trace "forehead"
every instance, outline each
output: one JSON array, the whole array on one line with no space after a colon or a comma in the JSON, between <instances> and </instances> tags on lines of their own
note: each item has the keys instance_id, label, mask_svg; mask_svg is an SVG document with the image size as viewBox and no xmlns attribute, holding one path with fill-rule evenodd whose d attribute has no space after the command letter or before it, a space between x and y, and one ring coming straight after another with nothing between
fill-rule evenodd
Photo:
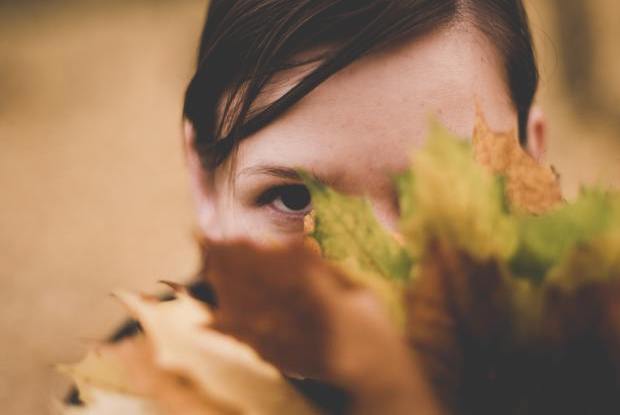
<instances>
[{"instance_id":1,"label":"forehead","mask_svg":"<svg viewBox=\"0 0 620 415\"><path fill-rule=\"evenodd\" d=\"M470 135L474 120L476 102L481 105L494 128L501 130L516 128L516 116L504 78L503 67L493 46L475 30L461 27L442 30L398 45L360 59L337 73L323 83L277 120L240 144L234 168L236 172L258 165L273 165L304 168L325 176L337 176L342 182L359 174L364 175L401 170L407 164L410 152L423 142L429 116L434 114L451 129L463 136ZM269 93L280 94L292 85L284 79L276 83L277 88ZM301 73L285 75L296 81Z\"/></svg>"}]
</instances>

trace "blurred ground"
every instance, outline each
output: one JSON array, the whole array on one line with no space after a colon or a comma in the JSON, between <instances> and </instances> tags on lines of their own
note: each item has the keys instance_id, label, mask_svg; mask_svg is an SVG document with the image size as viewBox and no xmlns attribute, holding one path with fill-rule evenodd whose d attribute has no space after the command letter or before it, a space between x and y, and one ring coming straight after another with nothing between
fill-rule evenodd
<instances>
[{"instance_id":1,"label":"blurred ground","mask_svg":"<svg viewBox=\"0 0 620 415\"><path fill-rule=\"evenodd\" d=\"M67 382L51 370L52 363L76 361L85 350L84 340L101 338L114 327L124 313L107 294L118 288L157 291L154 280L187 278L196 266L197 257L191 235L193 222L180 145L179 120L183 89L191 71L205 4L203 0L163 1L73 1L70 8L57 1L31 1L23 3L0 1L0 250L0 413L25 415L48 413L52 396L60 396ZM620 60L616 39L620 38L620 4L613 0L530 0L531 15L543 64L540 102L549 115L551 143L548 157L562 173L567 194L574 195L580 182L620 185L620 129L616 112L620 107ZM586 4L586 12L571 5Z\"/></svg>"}]
</instances>

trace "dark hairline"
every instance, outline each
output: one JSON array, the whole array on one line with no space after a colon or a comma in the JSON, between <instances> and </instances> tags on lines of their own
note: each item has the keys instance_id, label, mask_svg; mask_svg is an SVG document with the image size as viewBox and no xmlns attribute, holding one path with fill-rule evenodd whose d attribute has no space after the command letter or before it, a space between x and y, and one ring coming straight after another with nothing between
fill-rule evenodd
<instances>
[{"instance_id":1,"label":"dark hairline","mask_svg":"<svg viewBox=\"0 0 620 415\"><path fill-rule=\"evenodd\" d=\"M196 126L198 139L195 145L199 154L209 156L202 160L207 169L213 169L227 158L242 139L256 132L276 119L329 77L363 56L383 48L386 44L399 40L416 38L449 26L464 24L471 25L488 38L502 60L507 88L518 115L520 136L524 143L529 109L538 81L538 76L529 28L526 16L503 16L506 21L505 26L520 24L524 27L514 27L488 28L481 15L492 15L505 11L492 2L464 0L433 1L432 6L420 1L426 13L436 13L431 23L416 19L417 15L406 22L412 26L381 37L381 33L374 39L365 43L363 39L357 39L365 33L359 32L355 38L344 41L341 47L337 49L333 56L326 56L318 67L307 75L286 93L272 102L263 110L248 117L251 106L276 70L267 73L265 78L257 80L250 78L250 91L245 91L248 95L236 115L244 120L234 122L231 131L224 137L219 136L223 122L220 121L219 131L207 131L200 124L200 108L187 104L192 104L192 92L197 92L194 83L201 81L201 70L204 71L205 56L199 65L196 75L190 84L186 97L185 116ZM513 0L516 9L515 13L525 13L519 0ZM503 51L502 47L515 49L516 58ZM205 133L214 135L210 140L204 137ZM518 95L521 88L525 90L523 97ZM241 88L238 82L232 89Z\"/></svg>"}]
</instances>

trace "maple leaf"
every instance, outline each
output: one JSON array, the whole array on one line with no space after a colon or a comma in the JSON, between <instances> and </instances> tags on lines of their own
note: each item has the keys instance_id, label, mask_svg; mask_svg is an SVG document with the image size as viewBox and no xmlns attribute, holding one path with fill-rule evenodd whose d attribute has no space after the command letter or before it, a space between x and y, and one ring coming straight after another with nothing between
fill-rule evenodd
<instances>
[{"instance_id":1,"label":"maple leaf","mask_svg":"<svg viewBox=\"0 0 620 415\"><path fill-rule=\"evenodd\" d=\"M430 380L438 399L446 405L452 413L501 414L546 414L550 413L579 414L585 413L614 414L620 410L620 305L620 265L616 251L614 275L602 280L581 278L577 269L563 275L573 283L549 278L539 285L515 277L497 260L480 261L463 252L446 240L436 240L420 264L418 277L411 282L408 299L408 340L426 378ZM589 250L573 254L592 266L592 261L598 257Z\"/></svg>"},{"instance_id":2,"label":"maple leaf","mask_svg":"<svg viewBox=\"0 0 620 415\"><path fill-rule=\"evenodd\" d=\"M247 242L207 243L205 247L207 258L205 277L218 294L218 307L215 313L215 327L238 338L253 347L262 357L290 375L324 381L347 392L351 400L349 411L353 414L372 414L376 413L407 414L416 406L420 414L440 414L439 404L435 401L402 339L401 333L389 317L389 313L373 291L349 276L343 268L326 262L315 252L301 245L270 248L258 248Z\"/></svg>"},{"instance_id":3,"label":"maple leaf","mask_svg":"<svg viewBox=\"0 0 620 415\"><path fill-rule=\"evenodd\" d=\"M282 413L317 414L316 410L288 383L277 369L264 361L248 346L209 327L214 319L205 305L191 298L176 286L176 300L162 302L157 299L126 293L116 294L144 327L144 334L124 341L119 344L103 345L87 356L82 363L61 369L74 378L86 405L79 413L90 414L117 405L136 412L122 412L129 414L250 414L278 414ZM71 413L79 410L70 408Z\"/></svg>"},{"instance_id":4,"label":"maple leaf","mask_svg":"<svg viewBox=\"0 0 620 415\"><path fill-rule=\"evenodd\" d=\"M620 196L595 189L584 189L575 202L563 205L544 215L518 215L519 244L518 248L510 262L512 270L518 275L526 276L540 282L554 267L561 266L562 261L570 254L571 250L607 232L612 232L614 224L620 223ZM614 246L611 242L605 249L609 252L613 252Z\"/></svg>"},{"instance_id":5,"label":"maple leaf","mask_svg":"<svg viewBox=\"0 0 620 415\"><path fill-rule=\"evenodd\" d=\"M479 125L472 146L443 131L433 130L426 146L415 156L411 170L397 180L403 208L403 232L408 246L416 251L416 278L411 281L407 299L407 333L412 349L438 397L455 413L474 413L478 414L615 413L620 409L618 381L620 377L620 254L620 195L586 188L574 203L562 203L557 178L550 168L538 165L519 148L515 135L491 133L486 125ZM524 169L531 169L527 175L519 173Z\"/></svg>"},{"instance_id":6,"label":"maple leaf","mask_svg":"<svg viewBox=\"0 0 620 415\"><path fill-rule=\"evenodd\" d=\"M550 166L543 165L530 156L522 147L515 132L505 133L496 133L491 131L479 107L472 141L474 154L476 161L489 169L492 173L505 178L505 188L507 199L513 208L534 214L544 213L561 204L563 200L558 175Z\"/></svg>"},{"instance_id":7,"label":"maple leaf","mask_svg":"<svg viewBox=\"0 0 620 415\"><path fill-rule=\"evenodd\" d=\"M60 370L71 376L77 384L81 399L85 405L78 408L67 408L62 414L79 414L120 413L134 415L172 414L180 413L187 414L235 414L239 412L234 408L212 399L198 388L191 378L184 376L182 372L166 370L156 364L151 343L144 336L140 335L113 345L101 345L91 351L82 362L72 366L65 366Z\"/></svg>"},{"instance_id":8,"label":"maple leaf","mask_svg":"<svg viewBox=\"0 0 620 415\"><path fill-rule=\"evenodd\" d=\"M480 410L486 405L501 399L489 381L492 371L501 371L500 363L511 362L508 353L512 332L511 308L512 292L509 282L498 263L492 259L482 261L472 257L449 240L438 238L430 243L420 262L417 277L410 283L407 299L407 338L425 376L430 382L439 400L447 406L449 413L494 413ZM482 395L490 393L487 402Z\"/></svg>"},{"instance_id":9,"label":"maple leaf","mask_svg":"<svg viewBox=\"0 0 620 415\"><path fill-rule=\"evenodd\" d=\"M508 258L515 252L517 241L517 231L515 222L508 214L505 199L503 181L487 172L484 168L474 161L471 145L455 136L436 122L432 122L429 136L423 148L414 154L411 169L397 180L402 208L401 229L407 245L415 257L420 257L428 243L438 237L452 240L457 246L481 260L493 257Z\"/></svg>"},{"instance_id":10,"label":"maple leaf","mask_svg":"<svg viewBox=\"0 0 620 415\"><path fill-rule=\"evenodd\" d=\"M327 186L315 180L308 174L299 172L311 194L314 219L313 229L310 235L317 241L324 256L332 261L342 261L352 257L364 269L371 271L387 279L403 280L409 277L412 261L408 253L402 246L379 222L376 218L369 202L363 198L340 194Z\"/></svg>"}]
</instances>

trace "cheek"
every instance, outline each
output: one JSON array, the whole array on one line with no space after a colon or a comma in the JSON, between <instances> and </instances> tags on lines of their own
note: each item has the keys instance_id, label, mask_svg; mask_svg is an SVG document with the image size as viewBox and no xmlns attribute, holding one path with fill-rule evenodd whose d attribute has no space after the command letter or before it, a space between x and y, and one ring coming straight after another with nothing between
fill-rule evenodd
<instances>
[{"instance_id":1,"label":"cheek","mask_svg":"<svg viewBox=\"0 0 620 415\"><path fill-rule=\"evenodd\" d=\"M300 240L303 236L303 223L291 223L276 218L269 212L267 208L251 208L244 206L238 201L232 200L225 208L220 210L217 216L221 226L221 234L220 239L226 241L245 239L262 246L284 243L291 243Z\"/></svg>"}]
</instances>

